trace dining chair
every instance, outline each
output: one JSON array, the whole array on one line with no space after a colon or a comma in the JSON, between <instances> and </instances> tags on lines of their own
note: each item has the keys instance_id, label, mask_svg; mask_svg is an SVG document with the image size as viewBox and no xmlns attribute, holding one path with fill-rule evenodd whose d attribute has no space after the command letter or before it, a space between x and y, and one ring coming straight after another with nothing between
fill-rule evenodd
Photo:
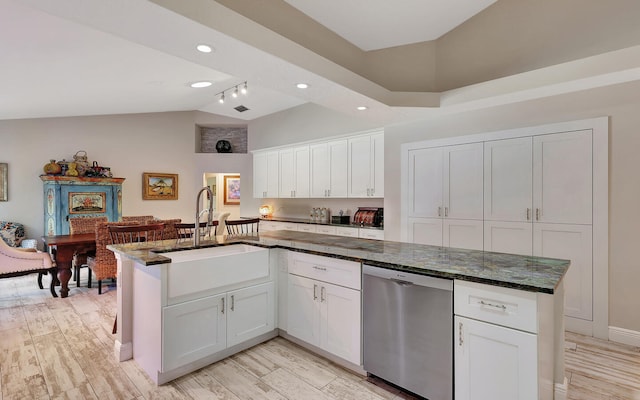
<instances>
[{"instance_id":1,"label":"dining chair","mask_svg":"<svg viewBox=\"0 0 640 400\"><path fill-rule=\"evenodd\" d=\"M105 222L109 221L105 215L100 217L75 217L69 219L69 224L70 234L75 234L94 233L97 223ZM88 267L87 260L88 256L95 256L95 252L85 253L75 253L72 261L73 275L77 287L80 287L80 276L81 268ZM89 269L88 280L88 287L91 287L92 274Z\"/></svg>"},{"instance_id":2,"label":"dining chair","mask_svg":"<svg viewBox=\"0 0 640 400\"><path fill-rule=\"evenodd\" d=\"M139 216L122 216L122 221L125 222L148 223L150 221L155 219L155 217L151 215L141 215Z\"/></svg>"},{"instance_id":3,"label":"dining chair","mask_svg":"<svg viewBox=\"0 0 640 400\"><path fill-rule=\"evenodd\" d=\"M132 222L104 222L96 224L96 252L95 257L88 257L87 263L98 282L98 293L102 295L102 281L106 279L116 279L117 275L117 261L112 251L106 248L108 245L112 244L111 235L108 229L113 226L138 226L142 224ZM146 235L146 232L140 232L140 235ZM153 236L158 236L156 232Z\"/></svg>"},{"instance_id":4,"label":"dining chair","mask_svg":"<svg viewBox=\"0 0 640 400\"><path fill-rule=\"evenodd\" d=\"M139 242L162 240L163 238L163 232L165 225L164 223L148 223L150 224L128 225L112 225L108 227L111 243L112 244L121 244Z\"/></svg>"},{"instance_id":5,"label":"dining chair","mask_svg":"<svg viewBox=\"0 0 640 400\"><path fill-rule=\"evenodd\" d=\"M193 238L195 223L179 223L175 225L178 239L182 239ZM206 222L199 222L199 231L200 237L211 236L211 228L213 228L213 236L217 236L217 228L220 222L214 219L208 227Z\"/></svg>"},{"instance_id":6,"label":"dining chair","mask_svg":"<svg viewBox=\"0 0 640 400\"><path fill-rule=\"evenodd\" d=\"M226 225L228 235L234 235L249 234L258 233L260 218L254 218L252 219L226 220Z\"/></svg>"}]
</instances>

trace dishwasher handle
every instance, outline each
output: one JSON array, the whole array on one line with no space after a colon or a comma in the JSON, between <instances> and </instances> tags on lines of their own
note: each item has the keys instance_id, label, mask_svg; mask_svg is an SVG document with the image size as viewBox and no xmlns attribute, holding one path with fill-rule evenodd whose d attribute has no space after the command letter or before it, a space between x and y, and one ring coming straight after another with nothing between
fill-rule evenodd
<instances>
[{"instance_id":1,"label":"dishwasher handle","mask_svg":"<svg viewBox=\"0 0 640 400\"><path fill-rule=\"evenodd\" d=\"M453 291L453 280L445 278L438 278L430 276L412 273L407 273L403 271L372 266L364 264L363 267L363 274L393 281L407 283L411 285L401 285L406 286L415 285L440 289L448 291Z\"/></svg>"},{"instance_id":2,"label":"dishwasher handle","mask_svg":"<svg viewBox=\"0 0 640 400\"><path fill-rule=\"evenodd\" d=\"M392 281L400 286L405 287L413 286L414 284L414 283L409 281L392 278L388 278Z\"/></svg>"}]
</instances>

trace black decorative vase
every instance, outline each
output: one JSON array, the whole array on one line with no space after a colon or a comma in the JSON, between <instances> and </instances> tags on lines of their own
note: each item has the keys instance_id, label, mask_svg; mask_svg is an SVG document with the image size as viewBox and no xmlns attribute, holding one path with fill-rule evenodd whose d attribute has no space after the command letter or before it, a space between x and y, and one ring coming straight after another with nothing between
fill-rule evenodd
<instances>
[{"instance_id":1,"label":"black decorative vase","mask_svg":"<svg viewBox=\"0 0 640 400\"><path fill-rule=\"evenodd\" d=\"M231 153L232 151L230 142L226 140L219 140L216 144L216 149L218 153Z\"/></svg>"}]
</instances>

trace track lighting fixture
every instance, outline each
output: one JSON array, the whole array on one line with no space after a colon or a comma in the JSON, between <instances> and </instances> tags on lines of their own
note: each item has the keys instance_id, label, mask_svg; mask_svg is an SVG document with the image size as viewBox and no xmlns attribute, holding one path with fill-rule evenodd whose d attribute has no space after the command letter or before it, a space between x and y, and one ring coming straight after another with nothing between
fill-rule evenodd
<instances>
[{"instance_id":1,"label":"track lighting fixture","mask_svg":"<svg viewBox=\"0 0 640 400\"><path fill-rule=\"evenodd\" d=\"M225 92L231 91L231 95L234 99L239 97L239 92L245 95L249 92L248 91L247 82L246 81L242 84L236 85L222 91L216 94L216 96L220 95L219 100L218 100L220 104L224 104L225 100ZM240 90L239 88L240 85Z\"/></svg>"}]
</instances>

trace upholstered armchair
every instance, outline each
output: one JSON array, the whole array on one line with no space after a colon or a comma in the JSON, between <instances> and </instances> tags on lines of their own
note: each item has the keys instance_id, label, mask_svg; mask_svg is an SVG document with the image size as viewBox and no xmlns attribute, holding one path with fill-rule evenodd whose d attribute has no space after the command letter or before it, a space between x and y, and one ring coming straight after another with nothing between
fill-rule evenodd
<instances>
[{"instance_id":1,"label":"upholstered armchair","mask_svg":"<svg viewBox=\"0 0 640 400\"><path fill-rule=\"evenodd\" d=\"M10 246L7 242L15 246L19 245L24 237L24 229L22 225L14 223L2 221L0 224L0 278L5 278L25 275L33 273L50 273L51 279L50 289L52 296L57 297L55 292L56 274L56 268L49 253L39 251L34 248L23 248Z\"/></svg>"}]
</instances>

